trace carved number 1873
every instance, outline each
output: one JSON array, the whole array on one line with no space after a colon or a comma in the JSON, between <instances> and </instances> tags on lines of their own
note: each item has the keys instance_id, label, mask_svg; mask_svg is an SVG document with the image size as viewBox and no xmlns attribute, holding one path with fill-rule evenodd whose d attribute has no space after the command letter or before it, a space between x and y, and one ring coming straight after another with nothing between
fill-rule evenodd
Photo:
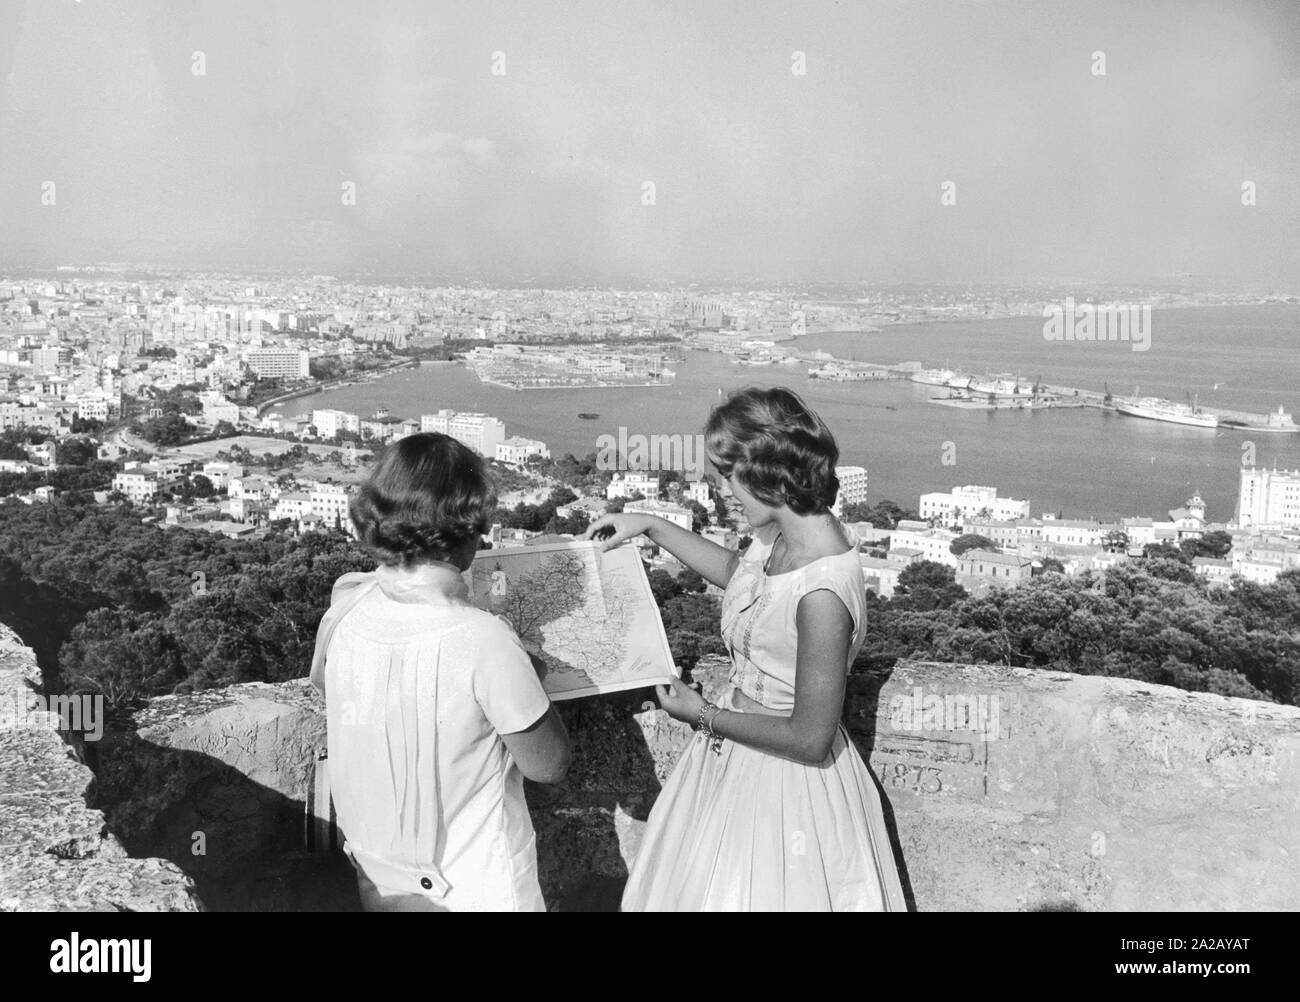
<instances>
[{"instance_id":1,"label":"carved number 1873","mask_svg":"<svg viewBox=\"0 0 1300 1002\"><path fill-rule=\"evenodd\" d=\"M895 763L882 766L881 781L896 789L909 789L915 793L939 793L942 788L941 771L935 767L910 766L904 763Z\"/></svg>"}]
</instances>

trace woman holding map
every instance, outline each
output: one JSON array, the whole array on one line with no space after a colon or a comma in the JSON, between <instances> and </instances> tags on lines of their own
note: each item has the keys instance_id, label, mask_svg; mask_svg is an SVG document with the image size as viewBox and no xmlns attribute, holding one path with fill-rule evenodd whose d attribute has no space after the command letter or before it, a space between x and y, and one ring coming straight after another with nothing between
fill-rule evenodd
<instances>
[{"instance_id":1,"label":"woman holding map","mask_svg":"<svg viewBox=\"0 0 1300 1002\"><path fill-rule=\"evenodd\" d=\"M504 621L471 605L462 574L472 563L497 501L483 459L458 441L436 432L410 435L387 447L351 505L359 540L380 564L375 572L345 574L335 583L331 605L319 627L311 679L326 695L329 781L346 852L356 869L362 904L367 911L545 911L537 873L535 838L521 779L557 783L568 769L569 739L518 637Z\"/></svg>"},{"instance_id":2,"label":"woman holding map","mask_svg":"<svg viewBox=\"0 0 1300 1002\"><path fill-rule=\"evenodd\" d=\"M898 911L907 910L874 780L840 722L848 672L865 639L865 586L856 546L830 511L838 492L836 443L824 423L790 389L740 390L712 412L705 427L706 451L719 479L743 507L755 539L742 555L658 517L642 514L609 514L593 522L586 535L612 546L642 533L724 591L721 629L733 661L729 692L716 706L679 680L657 690L663 709L698 729L656 801L622 899L624 911Z\"/></svg>"}]
</instances>

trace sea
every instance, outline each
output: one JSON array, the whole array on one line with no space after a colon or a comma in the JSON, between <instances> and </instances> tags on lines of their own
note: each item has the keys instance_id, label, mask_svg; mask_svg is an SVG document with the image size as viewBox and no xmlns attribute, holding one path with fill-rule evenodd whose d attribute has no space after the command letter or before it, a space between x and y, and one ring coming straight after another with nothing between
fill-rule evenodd
<instances>
[{"instance_id":1,"label":"sea","mask_svg":"<svg viewBox=\"0 0 1300 1002\"><path fill-rule=\"evenodd\" d=\"M553 455L592 453L600 436L699 434L711 408L738 387L784 385L796 391L827 423L838 440L842 463L864 466L868 472L868 499L916 507L921 494L975 483L995 487L1000 495L1029 500L1034 517L1048 512L1066 518L1164 517L1199 491L1211 521L1228 521L1234 514L1243 463L1300 469L1300 434L1193 428L1088 409L966 411L929 402L945 389L903 381L833 382L807 378L808 365L744 366L721 354L689 351L672 385L629 388L514 390L482 383L460 363L427 364L364 383L291 400L276 409L287 416L331 407L366 415L383 406L395 417L417 417L441 408L489 413L506 422L506 433L546 441ZM1041 317L965 320L891 326L875 331L807 335L796 341L801 351L823 350L841 358L887 364L916 360L931 368L955 368L975 375L1008 373L1023 379L1127 395L1153 396L1262 413L1282 406L1300 420L1300 304L1170 308L1152 310L1149 350L1135 352L1127 342L1047 341Z\"/></svg>"}]
</instances>

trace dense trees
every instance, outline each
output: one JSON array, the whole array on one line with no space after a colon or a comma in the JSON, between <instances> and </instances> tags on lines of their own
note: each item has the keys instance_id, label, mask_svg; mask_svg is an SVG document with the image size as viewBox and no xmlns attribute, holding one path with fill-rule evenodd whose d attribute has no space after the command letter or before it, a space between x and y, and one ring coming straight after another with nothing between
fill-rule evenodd
<instances>
[{"instance_id":1,"label":"dense trees","mask_svg":"<svg viewBox=\"0 0 1300 1002\"><path fill-rule=\"evenodd\" d=\"M56 445L55 457L57 465L85 466L95 461L97 452L96 444L89 439L78 437L66 437Z\"/></svg>"},{"instance_id":2,"label":"dense trees","mask_svg":"<svg viewBox=\"0 0 1300 1002\"><path fill-rule=\"evenodd\" d=\"M52 486L58 491L89 491L97 489L108 489L118 469L118 464L112 461L92 461L84 466L68 466L58 468L52 471L43 469L21 474L13 473L0 473L0 496L15 494L27 494L40 486Z\"/></svg>"},{"instance_id":3,"label":"dense trees","mask_svg":"<svg viewBox=\"0 0 1300 1002\"><path fill-rule=\"evenodd\" d=\"M148 696L246 681L274 681L304 675L310 665L315 629L339 574L373 566L352 541L339 532L233 540L189 530L142 525L129 508L81 506L57 500L48 504L0 503L0 615L36 649L50 682L57 667L72 690L101 693L119 709ZM892 600L869 595L867 639L858 667L887 667L900 657L967 663L982 662L1128 677L1190 689L1300 703L1300 571L1288 571L1269 586L1238 581L1233 589L1208 589L1184 561L1163 551L1144 561L1133 560L1100 574L1037 576L1018 587L971 597L956 583L952 568L922 561L903 568ZM692 571L671 575L657 569L648 575L676 660L687 669L705 654L726 652L719 634L719 600ZM558 525L552 508L543 529Z\"/></svg>"},{"instance_id":4,"label":"dense trees","mask_svg":"<svg viewBox=\"0 0 1300 1002\"><path fill-rule=\"evenodd\" d=\"M964 533L951 543L949 549L952 554L959 556L968 551L979 549L984 550L995 551L999 548L994 541L982 535L974 533Z\"/></svg>"},{"instance_id":5,"label":"dense trees","mask_svg":"<svg viewBox=\"0 0 1300 1002\"><path fill-rule=\"evenodd\" d=\"M184 443L195 434L196 428L186 420L183 414L177 411L170 411L135 424L131 430L140 435L148 441L162 447L170 447Z\"/></svg>"},{"instance_id":6,"label":"dense trees","mask_svg":"<svg viewBox=\"0 0 1300 1002\"><path fill-rule=\"evenodd\" d=\"M900 656L955 662L982 662L1128 677L1195 690L1264 698L1294 704L1300 701L1300 571L1287 571L1271 587L1242 583L1232 591L1207 589L1182 562L1160 558L1123 564L1100 575L1041 575L1013 589L993 590L979 597L960 596L945 586L952 569L918 563L904 569L893 601L872 600L867 643L859 663L868 667L884 667Z\"/></svg>"},{"instance_id":7,"label":"dense trees","mask_svg":"<svg viewBox=\"0 0 1300 1002\"><path fill-rule=\"evenodd\" d=\"M1226 532L1219 530L1208 532L1198 538L1188 538L1181 541L1179 547L1188 559L1194 559L1198 557L1206 557L1220 559L1225 558L1232 548L1232 536Z\"/></svg>"},{"instance_id":8,"label":"dense trees","mask_svg":"<svg viewBox=\"0 0 1300 1002\"><path fill-rule=\"evenodd\" d=\"M34 429L24 428L7 429L0 433L0 459L17 460L29 460L26 447L43 443L51 437L48 433Z\"/></svg>"},{"instance_id":9,"label":"dense trees","mask_svg":"<svg viewBox=\"0 0 1300 1002\"><path fill-rule=\"evenodd\" d=\"M915 520L920 517L914 510L906 509L889 500L883 500L875 505L870 505L863 503L852 503L844 504L841 509L841 521L848 523L857 522L868 522L877 528L886 529L895 529L901 520Z\"/></svg>"},{"instance_id":10,"label":"dense trees","mask_svg":"<svg viewBox=\"0 0 1300 1002\"><path fill-rule=\"evenodd\" d=\"M705 654L726 654L726 648L720 636L720 603L718 597L703 593L703 581L692 572L683 571L674 579L664 571L654 571L655 579L652 583L674 660L681 669L690 669Z\"/></svg>"}]
</instances>

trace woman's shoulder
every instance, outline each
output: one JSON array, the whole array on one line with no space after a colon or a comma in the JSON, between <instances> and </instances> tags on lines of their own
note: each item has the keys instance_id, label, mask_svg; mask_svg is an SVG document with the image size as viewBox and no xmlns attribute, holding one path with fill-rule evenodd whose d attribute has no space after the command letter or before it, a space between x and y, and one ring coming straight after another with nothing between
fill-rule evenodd
<instances>
[{"instance_id":1,"label":"woman's shoulder","mask_svg":"<svg viewBox=\"0 0 1300 1002\"><path fill-rule=\"evenodd\" d=\"M506 644L523 647L512 624L505 617L474 605L456 606L454 622L448 626L447 633L456 635L457 641L475 649L497 652Z\"/></svg>"},{"instance_id":2,"label":"woman's shoulder","mask_svg":"<svg viewBox=\"0 0 1300 1002\"><path fill-rule=\"evenodd\" d=\"M826 555L810 562L794 573L800 593L822 588L830 588L835 591L845 587L856 591L865 588L865 581L857 548L838 553Z\"/></svg>"}]
</instances>

